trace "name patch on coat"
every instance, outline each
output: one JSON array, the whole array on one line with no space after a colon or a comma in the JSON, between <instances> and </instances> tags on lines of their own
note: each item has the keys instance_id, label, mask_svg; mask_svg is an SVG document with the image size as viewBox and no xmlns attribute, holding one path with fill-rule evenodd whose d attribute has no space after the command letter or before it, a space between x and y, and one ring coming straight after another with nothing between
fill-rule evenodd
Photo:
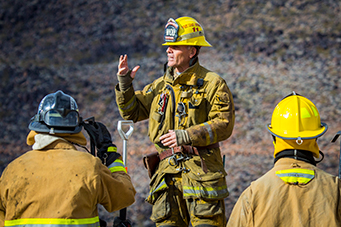
<instances>
[{"instance_id":1,"label":"name patch on coat","mask_svg":"<svg viewBox=\"0 0 341 227\"><path fill-rule=\"evenodd\" d=\"M291 169L281 170L276 171L276 175L282 180L286 183L296 185L303 185L308 184L315 176L315 172L313 171L315 170L294 168L295 169Z\"/></svg>"}]
</instances>

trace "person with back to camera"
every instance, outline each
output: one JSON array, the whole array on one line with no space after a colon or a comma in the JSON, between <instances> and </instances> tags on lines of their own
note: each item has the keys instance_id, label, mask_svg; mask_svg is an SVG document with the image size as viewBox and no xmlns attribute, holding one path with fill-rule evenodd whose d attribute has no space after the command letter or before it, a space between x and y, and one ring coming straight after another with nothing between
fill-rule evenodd
<instances>
[{"instance_id":1,"label":"person with back to camera","mask_svg":"<svg viewBox=\"0 0 341 227\"><path fill-rule=\"evenodd\" d=\"M143 91L135 91L132 82L140 66L136 66L131 71L128 67L127 55L120 56L117 75L119 83L115 88L117 104L122 118L136 122L149 119L149 138L155 146L160 161L155 170L151 168L150 194L146 200L153 205L151 219L158 226L167 227L174 226L178 227L188 226L191 221L192 226L199 227L226 226L224 198L228 196L224 167L218 142L228 139L232 133L234 122L234 107L232 95L224 79L215 73L201 66L198 59L199 51L202 46L211 46L206 40L202 26L194 19L190 17L181 17L175 20L170 18L165 27L164 38L168 60L164 75L144 87Z\"/></svg>"},{"instance_id":2,"label":"person with back to camera","mask_svg":"<svg viewBox=\"0 0 341 227\"><path fill-rule=\"evenodd\" d=\"M82 120L79 114L78 107L74 99L60 90L44 97L41 101L37 113L31 120L29 126L30 132L27 137L27 144L32 146L33 150L27 152L10 163L4 171L0 179L0 226L61 227L98 227L100 223L97 206L100 203L107 211L111 212L125 208L134 202L135 190L123 164L122 159L111 139L111 135L103 124L99 122L94 123L92 132L96 135L95 142L100 159L86 152L78 151L74 145L84 147L87 143L86 139L82 132Z\"/></svg>"},{"instance_id":3,"label":"person with back to camera","mask_svg":"<svg viewBox=\"0 0 341 227\"><path fill-rule=\"evenodd\" d=\"M274 150L274 167L260 178L255 181L242 193L234 207L228 222L227 227L233 227L238 226L242 227L255 226L269 227L278 226L289 227L301 226L318 227L325 226L332 227L341 226L341 183L339 178L325 172L315 165L322 160L324 155L319 149L317 142L317 138L323 135L327 130L327 124L321 123L319 113L315 105L308 99L300 95L293 93L279 102L273 112L271 122L267 127L273 138ZM314 159L319 158L320 154L322 157L319 162Z\"/></svg>"}]
</instances>

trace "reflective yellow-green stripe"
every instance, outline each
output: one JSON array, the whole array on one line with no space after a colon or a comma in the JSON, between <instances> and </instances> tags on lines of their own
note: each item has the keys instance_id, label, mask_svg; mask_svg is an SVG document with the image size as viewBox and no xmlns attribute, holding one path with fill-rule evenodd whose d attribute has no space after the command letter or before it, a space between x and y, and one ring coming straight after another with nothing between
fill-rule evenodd
<instances>
[{"instance_id":1,"label":"reflective yellow-green stripe","mask_svg":"<svg viewBox=\"0 0 341 227\"><path fill-rule=\"evenodd\" d=\"M228 190L226 185L218 187L197 187L187 186L183 186L183 196L186 197L199 197L216 199L223 198L227 196L228 196Z\"/></svg>"},{"instance_id":2,"label":"reflective yellow-green stripe","mask_svg":"<svg viewBox=\"0 0 341 227\"><path fill-rule=\"evenodd\" d=\"M108 146L107 152L117 152L117 147L111 146L109 148Z\"/></svg>"},{"instance_id":3,"label":"reflective yellow-green stripe","mask_svg":"<svg viewBox=\"0 0 341 227\"><path fill-rule=\"evenodd\" d=\"M74 225L81 226L99 226L99 217L97 216L98 217L79 219L74 219L54 218L28 218L12 220L5 220L5 226L29 226L27 225L34 226L47 226L52 225L57 227L58 226L76 226Z\"/></svg>"},{"instance_id":4,"label":"reflective yellow-green stripe","mask_svg":"<svg viewBox=\"0 0 341 227\"><path fill-rule=\"evenodd\" d=\"M292 169L280 170L276 171L276 175L282 180L287 183L292 184L306 184L312 180L314 178L315 174L314 170L307 169L303 169L295 168L296 169Z\"/></svg>"},{"instance_id":5,"label":"reflective yellow-green stripe","mask_svg":"<svg viewBox=\"0 0 341 227\"><path fill-rule=\"evenodd\" d=\"M119 105L119 109L123 112L128 112L130 111L135 107L136 103L136 97L134 96L133 95L132 99L131 99L125 104L123 104Z\"/></svg>"},{"instance_id":6,"label":"reflective yellow-green stripe","mask_svg":"<svg viewBox=\"0 0 341 227\"><path fill-rule=\"evenodd\" d=\"M151 197L154 201L154 193L159 192L157 191L161 191L169 187L167 185L164 178L163 180L162 178L162 180L156 188L152 191L150 191L149 196L151 196Z\"/></svg>"},{"instance_id":7,"label":"reflective yellow-green stripe","mask_svg":"<svg viewBox=\"0 0 341 227\"><path fill-rule=\"evenodd\" d=\"M108 166L109 170L113 173L114 172L122 171L127 172L124 164L122 160L118 159L116 159L113 163Z\"/></svg>"}]
</instances>

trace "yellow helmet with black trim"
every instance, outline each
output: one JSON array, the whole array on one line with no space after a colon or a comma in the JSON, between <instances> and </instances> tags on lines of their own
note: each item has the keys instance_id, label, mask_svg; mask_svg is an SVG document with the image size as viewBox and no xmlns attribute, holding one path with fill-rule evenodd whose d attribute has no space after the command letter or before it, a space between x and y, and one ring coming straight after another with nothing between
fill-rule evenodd
<instances>
[{"instance_id":1,"label":"yellow helmet with black trim","mask_svg":"<svg viewBox=\"0 0 341 227\"><path fill-rule=\"evenodd\" d=\"M272 115L271 124L267 125L267 128L271 134L277 137L288 140L304 140L317 138L321 136L326 132L328 127L325 123L321 123L319 113L315 105L308 99L293 92L294 93L286 97L278 103L274 110Z\"/></svg>"},{"instance_id":2,"label":"yellow helmet with black trim","mask_svg":"<svg viewBox=\"0 0 341 227\"><path fill-rule=\"evenodd\" d=\"M198 21L193 18L189 17L181 17L175 20L172 18L169 19L165 27L164 40L165 43L161 44L166 46L177 45L200 46L206 46L210 47L212 46L205 38L204 31L202 27L198 22Z\"/></svg>"}]
</instances>

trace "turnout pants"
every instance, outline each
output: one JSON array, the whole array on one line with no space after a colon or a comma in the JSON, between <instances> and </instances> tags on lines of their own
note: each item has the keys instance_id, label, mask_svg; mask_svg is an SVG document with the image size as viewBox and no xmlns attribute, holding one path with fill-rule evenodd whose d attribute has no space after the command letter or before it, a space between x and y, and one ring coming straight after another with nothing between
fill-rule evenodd
<instances>
[{"instance_id":1,"label":"turnout pants","mask_svg":"<svg viewBox=\"0 0 341 227\"><path fill-rule=\"evenodd\" d=\"M187 227L190 221L193 227L222 227L226 225L225 208L224 200L206 200L195 198L183 199L182 173L178 173L176 174L168 174L164 175L166 184L169 188L154 202L151 220L155 222L157 227L166 227L170 226L183 227Z\"/></svg>"}]
</instances>

